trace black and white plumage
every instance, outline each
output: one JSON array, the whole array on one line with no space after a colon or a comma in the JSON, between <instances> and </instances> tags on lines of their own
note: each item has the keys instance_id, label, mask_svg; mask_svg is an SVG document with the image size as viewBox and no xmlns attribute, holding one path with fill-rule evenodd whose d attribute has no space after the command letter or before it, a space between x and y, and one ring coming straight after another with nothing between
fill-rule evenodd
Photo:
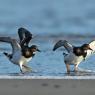
<instances>
[{"instance_id":1,"label":"black and white plumage","mask_svg":"<svg viewBox=\"0 0 95 95\"><path fill-rule=\"evenodd\" d=\"M29 47L28 45L31 39L32 39L32 35L29 31L24 28L19 28L18 31L19 36L20 40L20 44L16 39L14 39L10 37L0 37L0 41L3 42L5 42L11 44L12 48L12 52L13 53L9 54L5 52L4 51L4 56L5 54L7 58L13 63L19 66L20 66L21 73L22 71L23 73L26 72L30 72L31 70L31 68L27 66L27 62L28 62L32 59L36 52L36 51L40 51L36 45L33 45Z\"/></svg>"},{"instance_id":2,"label":"black and white plumage","mask_svg":"<svg viewBox=\"0 0 95 95\"><path fill-rule=\"evenodd\" d=\"M78 66L82 61L86 59L86 57L90 56L91 54L95 52L95 41L92 41L88 44L83 44L83 45L78 47L74 46L67 41L65 40L61 40L57 42L54 46L53 51L54 51L58 48L62 46L64 46L68 53L66 54L67 53L63 53L64 57L64 61L66 65L67 71L69 74L70 72L70 65L72 65L73 63L74 67L74 71L77 71L78 67Z\"/></svg>"}]
</instances>

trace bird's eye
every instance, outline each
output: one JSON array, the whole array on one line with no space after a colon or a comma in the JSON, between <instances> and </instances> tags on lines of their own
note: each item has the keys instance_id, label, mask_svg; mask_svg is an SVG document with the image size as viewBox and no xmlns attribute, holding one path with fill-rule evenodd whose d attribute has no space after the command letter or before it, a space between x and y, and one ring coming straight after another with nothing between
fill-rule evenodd
<instances>
[{"instance_id":1,"label":"bird's eye","mask_svg":"<svg viewBox=\"0 0 95 95\"><path fill-rule=\"evenodd\" d=\"M85 54L87 51L88 50L84 50Z\"/></svg>"}]
</instances>

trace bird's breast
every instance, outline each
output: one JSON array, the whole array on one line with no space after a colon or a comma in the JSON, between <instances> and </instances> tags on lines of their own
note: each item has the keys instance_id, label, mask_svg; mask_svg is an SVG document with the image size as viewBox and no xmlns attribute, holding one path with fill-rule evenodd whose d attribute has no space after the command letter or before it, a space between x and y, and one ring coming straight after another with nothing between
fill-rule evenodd
<instances>
[{"instance_id":1,"label":"bird's breast","mask_svg":"<svg viewBox=\"0 0 95 95\"><path fill-rule=\"evenodd\" d=\"M12 58L11 61L15 64L19 65L21 63L25 63L29 62L32 58L32 57L27 58L24 56L22 56L22 53L18 52L19 53L15 53Z\"/></svg>"},{"instance_id":2,"label":"bird's breast","mask_svg":"<svg viewBox=\"0 0 95 95\"><path fill-rule=\"evenodd\" d=\"M30 58L34 56L34 55L31 51L27 50L23 50L22 52L22 56L24 56L26 58Z\"/></svg>"},{"instance_id":3,"label":"bird's breast","mask_svg":"<svg viewBox=\"0 0 95 95\"><path fill-rule=\"evenodd\" d=\"M71 53L66 56L64 56L64 62L67 64L77 64L81 62L81 60L82 62L84 58L82 57L84 56L76 56L75 54Z\"/></svg>"}]
</instances>

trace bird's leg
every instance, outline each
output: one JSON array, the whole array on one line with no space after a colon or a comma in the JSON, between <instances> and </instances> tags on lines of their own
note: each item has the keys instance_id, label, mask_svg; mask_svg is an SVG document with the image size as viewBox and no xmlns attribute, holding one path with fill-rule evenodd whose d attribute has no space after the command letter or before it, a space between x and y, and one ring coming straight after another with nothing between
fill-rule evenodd
<instances>
[{"instance_id":1,"label":"bird's leg","mask_svg":"<svg viewBox=\"0 0 95 95\"><path fill-rule=\"evenodd\" d=\"M78 70L78 65L80 64L76 64L75 66L74 64L74 71L77 72Z\"/></svg>"},{"instance_id":2,"label":"bird's leg","mask_svg":"<svg viewBox=\"0 0 95 95\"><path fill-rule=\"evenodd\" d=\"M68 64L66 64L67 73L70 74L70 65Z\"/></svg>"},{"instance_id":3,"label":"bird's leg","mask_svg":"<svg viewBox=\"0 0 95 95\"><path fill-rule=\"evenodd\" d=\"M27 67L27 70L31 71L33 70L29 67L25 65L21 65L24 66L26 69Z\"/></svg>"},{"instance_id":4,"label":"bird's leg","mask_svg":"<svg viewBox=\"0 0 95 95\"><path fill-rule=\"evenodd\" d=\"M21 73L23 73L22 67L22 63L19 64Z\"/></svg>"}]
</instances>

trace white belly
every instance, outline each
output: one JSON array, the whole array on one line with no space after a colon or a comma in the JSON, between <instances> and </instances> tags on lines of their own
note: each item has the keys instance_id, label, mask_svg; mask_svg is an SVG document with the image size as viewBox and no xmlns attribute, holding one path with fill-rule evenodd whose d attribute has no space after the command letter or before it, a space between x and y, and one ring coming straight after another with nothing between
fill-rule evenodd
<instances>
[{"instance_id":1,"label":"white belly","mask_svg":"<svg viewBox=\"0 0 95 95\"><path fill-rule=\"evenodd\" d=\"M19 65L20 63L24 64L28 62L32 59L32 57L28 58L26 58L23 56L22 55L20 51L17 51L13 56L11 60L11 62L13 62L15 64Z\"/></svg>"},{"instance_id":2,"label":"white belly","mask_svg":"<svg viewBox=\"0 0 95 95\"><path fill-rule=\"evenodd\" d=\"M64 60L66 64L71 64L69 65L73 64L76 65L74 64L78 64L83 61L84 57L83 59L83 56L77 56L72 53L68 54L68 55L64 57Z\"/></svg>"}]
</instances>

